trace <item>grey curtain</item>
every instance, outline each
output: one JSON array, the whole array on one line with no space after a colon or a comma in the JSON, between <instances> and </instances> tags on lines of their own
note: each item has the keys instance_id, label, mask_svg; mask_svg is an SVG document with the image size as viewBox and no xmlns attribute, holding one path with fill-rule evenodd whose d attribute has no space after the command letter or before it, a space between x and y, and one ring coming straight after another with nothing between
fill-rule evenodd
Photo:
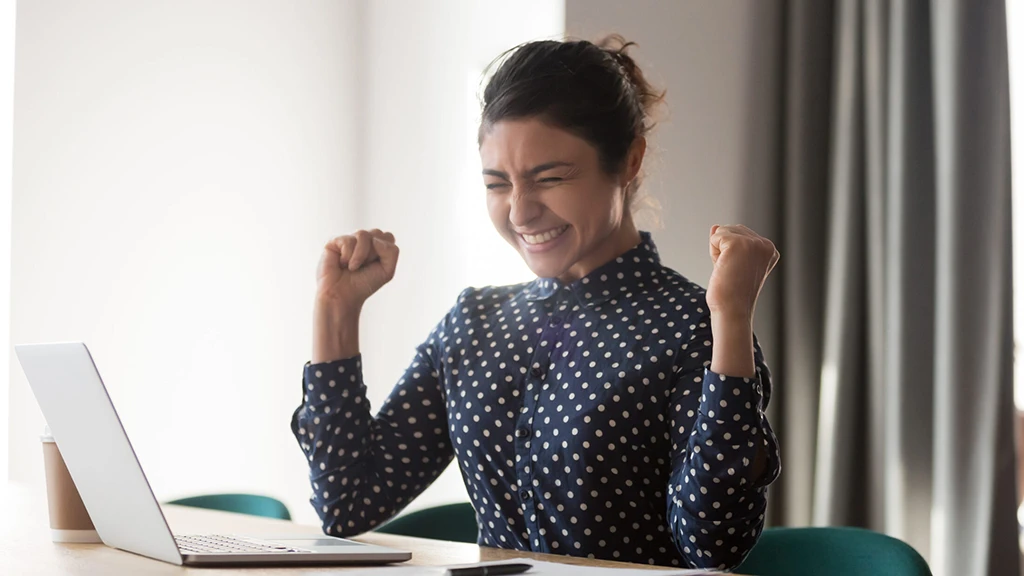
<instances>
[{"instance_id":1,"label":"grey curtain","mask_svg":"<svg viewBox=\"0 0 1024 576\"><path fill-rule=\"evenodd\" d=\"M757 331L770 335L778 381L773 418L783 449L784 471L772 495L771 523L789 525L858 525L885 532L909 542L927 558L937 576L1019 574L1013 439L1009 101L1005 0L791 0L784 2L779 182L751 200L748 220L777 239L783 258L762 305L770 308Z\"/></svg>"}]
</instances>

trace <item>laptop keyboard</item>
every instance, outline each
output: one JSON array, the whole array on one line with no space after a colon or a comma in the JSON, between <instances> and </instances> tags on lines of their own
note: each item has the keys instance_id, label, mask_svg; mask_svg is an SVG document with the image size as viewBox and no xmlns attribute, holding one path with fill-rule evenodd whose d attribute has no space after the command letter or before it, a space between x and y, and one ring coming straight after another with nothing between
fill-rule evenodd
<instances>
[{"instance_id":1,"label":"laptop keyboard","mask_svg":"<svg viewBox=\"0 0 1024 576\"><path fill-rule=\"evenodd\" d=\"M313 551L298 548L293 548L274 543L240 537L217 535L176 535L175 539L181 553L206 554L271 554L308 553Z\"/></svg>"}]
</instances>

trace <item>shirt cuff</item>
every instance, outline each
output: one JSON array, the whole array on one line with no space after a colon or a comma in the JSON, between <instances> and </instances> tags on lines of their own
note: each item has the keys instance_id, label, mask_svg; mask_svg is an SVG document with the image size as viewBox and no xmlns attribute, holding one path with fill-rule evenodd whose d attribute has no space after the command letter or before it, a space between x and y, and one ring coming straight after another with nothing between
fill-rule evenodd
<instances>
[{"instance_id":1,"label":"shirt cuff","mask_svg":"<svg viewBox=\"0 0 1024 576\"><path fill-rule=\"evenodd\" d=\"M352 391L360 388L362 384L361 361L361 354L347 359L314 364L307 363L304 368L304 403L309 404L316 404L340 396L348 396Z\"/></svg>"},{"instance_id":2,"label":"shirt cuff","mask_svg":"<svg viewBox=\"0 0 1024 576\"><path fill-rule=\"evenodd\" d=\"M700 412L707 417L717 421L757 425L761 421L763 400L762 386L759 377L750 378L732 377L718 374L710 370L705 370L701 400Z\"/></svg>"}]
</instances>

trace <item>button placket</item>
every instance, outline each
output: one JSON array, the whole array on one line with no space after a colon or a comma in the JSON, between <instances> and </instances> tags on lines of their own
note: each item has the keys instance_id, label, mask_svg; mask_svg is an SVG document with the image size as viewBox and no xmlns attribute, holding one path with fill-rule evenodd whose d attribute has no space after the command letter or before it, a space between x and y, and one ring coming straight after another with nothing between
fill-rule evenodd
<instances>
[{"instance_id":1,"label":"button placket","mask_svg":"<svg viewBox=\"0 0 1024 576\"><path fill-rule=\"evenodd\" d=\"M534 455L539 449L539 445L531 440L537 433L534 426L534 418L541 399L541 392L545 387L555 343L561 334L563 317L559 307L565 308L564 299L561 295L556 302L551 302L545 307L551 310L546 321L541 324L541 331L535 345L535 350L530 362L530 368L524 383L523 406L516 423L515 436L516 453L518 458L517 466L518 494L529 536L529 546L536 551L547 551L547 543L539 540L540 515L537 510L534 489Z\"/></svg>"}]
</instances>

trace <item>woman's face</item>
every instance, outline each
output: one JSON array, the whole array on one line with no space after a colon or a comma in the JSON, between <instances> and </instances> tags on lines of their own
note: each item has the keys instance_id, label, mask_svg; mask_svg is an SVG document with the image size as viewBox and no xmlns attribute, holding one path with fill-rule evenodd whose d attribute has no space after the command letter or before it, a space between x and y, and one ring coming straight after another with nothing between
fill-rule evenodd
<instances>
[{"instance_id":1,"label":"woman's face","mask_svg":"<svg viewBox=\"0 0 1024 576\"><path fill-rule=\"evenodd\" d=\"M489 214L496 229L521 255L536 276L574 281L637 244L639 237L627 208L626 185L636 176L642 161L645 143L641 137L630 151L623 174L609 175L600 167L597 149L581 138L535 119L498 121L485 132L480 148Z\"/></svg>"}]
</instances>

